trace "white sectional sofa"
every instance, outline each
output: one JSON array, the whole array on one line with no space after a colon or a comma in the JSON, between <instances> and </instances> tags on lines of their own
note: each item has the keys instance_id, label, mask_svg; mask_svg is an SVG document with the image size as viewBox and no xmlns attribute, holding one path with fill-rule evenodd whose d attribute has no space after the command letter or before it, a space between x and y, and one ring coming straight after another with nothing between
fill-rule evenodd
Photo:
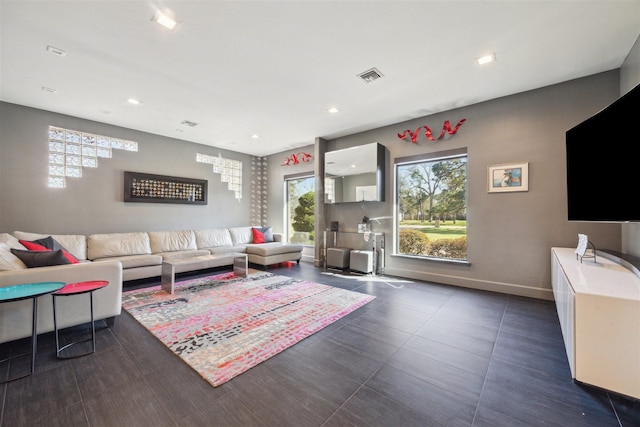
<instances>
[{"instance_id":1,"label":"white sectional sofa","mask_svg":"<svg viewBox=\"0 0 640 427\"><path fill-rule=\"evenodd\" d=\"M55 235L17 231L10 233L0 233L0 288L13 285L46 281L61 281L67 283L91 280L107 280L110 284L94 293L94 319L108 319L110 324L121 312L121 302L123 281L161 276L162 260L236 252L247 253L249 263L266 266L287 261L300 261L303 245L283 242L281 234L273 233L274 241L266 243L253 243L252 226L210 229L114 233L82 235ZM25 249L18 240L34 241L48 236L52 237L81 262L76 264L29 268L7 255L9 248ZM31 336L31 300L0 304L0 343ZM61 328L87 323L90 319L88 295L76 295L59 300L64 316L59 323ZM53 321L51 295L40 297L38 308L38 333L53 331ZM220 259L220 267L229 264L229 257ZM19 304L17 311L15 304Z\"/></svg>"},{"instance_id":2,"label":"white sectional sofa","mask_svg":"<svg viewBox=\"0 0 640 427\"><path fill-rule=\"evenodd\" d=\"M58 282L71 283L94 280L105 280L109 282L107 286L94 292L94 319L108 319L108 324L112 324L116 316L121 313L122 284L122 264L116 260L102 263L81 262L77 264L31 268L18 264L16 269L0 271L0 288L14 285L41 282ZM0 304L0 343L31 336L32 308L31 299ZM58 325L62 328L86 323L90 321L90 308L88 294L71 296L58 299ZM38 334L53 331L53 318L52 297L47 295L39 297L38 306L37 326ZM82 258L86 250L83 238L60 236L52 236L57 240L75 256ZM0 248L24 249L15 237L5 233L0 235ZM4 257L0 262L0 266L7 268Z\"/></svg>"},{"instance_id":3,"label":"white sectional sofa","mask_svg":"<svg viewBox=\"0 0 640 427\"><path fill-rule=\"evenodd\" d=\"M87 259L94 262L111 261L115 260L122 263L124 281L160 276L163 259L175 259L213 254L220 254L236 252L247 253L249 263L265 266L288 261L300 262L303 245L282 242L282 235L274 232L274 242L264 243L253 243L252 227L234 227L227 228L169 231L135 232L129 233L93 234L86 237ZM219 267L229 263L228 259L222 258Z\"/></svg>"}]
</instances>

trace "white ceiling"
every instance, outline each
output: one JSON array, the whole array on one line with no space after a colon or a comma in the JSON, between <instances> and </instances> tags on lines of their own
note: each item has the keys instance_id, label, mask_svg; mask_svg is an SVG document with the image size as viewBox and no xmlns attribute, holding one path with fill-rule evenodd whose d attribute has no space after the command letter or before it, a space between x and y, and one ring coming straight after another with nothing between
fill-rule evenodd
<instances>
[{"instance_id":1,"label":"white ceiling","mask_svg":"<svg viewBox=\"0 0 640 427\"><path fill-rule=\"evenodd\" d=\"M640 33L640 1L515 1L152 1L0 1L0 100L254 155L268 155L312 144L317 136L330 139L569 80L620 67ZM172 33L150 20L156 9L167 7L174 11L180 24ZM385 77L367 84L357 75L375 66ZM482 69L474 63L474 58L493 51L498 61ZM48 44L68 52L64 58L48 53ZM125 102L126 97L138 97L144 104L132 107ZM326 112L332 105L342 110L337 115ZM199 123L195 128L180 124L184 120ZM42 91L42 87L56 89L55 94Z\"/></svg>"}]
</instances>

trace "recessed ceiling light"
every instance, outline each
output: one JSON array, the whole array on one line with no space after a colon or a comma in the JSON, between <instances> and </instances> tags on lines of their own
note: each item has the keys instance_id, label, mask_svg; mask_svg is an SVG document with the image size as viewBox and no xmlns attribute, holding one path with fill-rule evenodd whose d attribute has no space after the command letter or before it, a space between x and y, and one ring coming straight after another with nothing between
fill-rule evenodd
<instances>
[{"instance_id":1,"label":"recessed ceiling light","mask_svg":"<svg viewBox=\"0 0 640 427\"><path fill-rule=\"evenodd\" d=\"M107 115L111 114L111 111L107 110L106 110L102 109L104 110L100 110L100 114L101 113L105 115Z\"/></svg>"},{"instance_id":2,"label":"recessed ceiling light","mask_svg":"<svg viewBox=\"0 0 640 427\"><path fill-rule=\"evenodd\" d=\"M249 136L253 139L258 139L259 137L259 135L255 134L253 134Z\"/></svg>"},{"instance_id":3,"label":"recessed ceiling light","mask_svg":"<svg viewBox=\"0 0 640 427\"><path fill-rule=\"evenodd\" d=\"M47 46L47 51L55 55L62 57L66 57L66 51L63 50L50 45Z\"/></svg>"},{"instance_id":4,"label":"recessed ceiling light","mask_svg":"<svg viewBox=\"0 0 640 427\"><path fill-rule=\"evenodd\" d=\"M42 90L49 93L56 94L58 90L50 88L46 87L45 88L43 85Z\"/></svg>"},{"instance_id":5,"label":"recessed ceiling light","mask_svg":"<svg viewBox=\"0 0 640 427\"><path fill-rule=\"evenodd\" d=\"M198 125L198 123L192 121L186 120L184 120L180 123L183 125L191 127L194 127Z\"/></svg>"},{"instance_id":6,"label":"recessed ceiling light","mask_svg":"<svg viewBox=\"0 0 640 427\"><path fill-rule=\"evenodd\" d=\"M330 113L335 114L339 112L340 110L338 108L334 107L330 107L327 111Z\"/></svg>"},{"instance_id":7,"label":"recessed ceiling light","mask_svg":"<svg viewBox=\"0 0 640 427\"><path fill-rule=\"evenodd\" d=\"M131 98L131 97L126 99L126 102L133 105L139 105L143 103L139 100L135 98Z\"/></svg>"},{"instance_id":8,"label":"recessed ceiling light","mask_svg":"<svg viewBox=\"0 0 640 427\"><path fill-rule=\"evenodd\" d=\"M174 12L169 9L165 9L163 10L159 10L153 15L152 20L157 23L170 30L174 29L176 27L177 23Z\"/></svg>"},{"instance_id":9,"label":"recessed ceiling light","mask_svg":"<svg viewBox=\"0 0 640 427\"><path fill-rule=\"evenodd\" d=\"M478 65L484 65L495 61L496 60L495 55L495 53L491 53L477 58L475 60Z\"/></svg>"}]
</instances>

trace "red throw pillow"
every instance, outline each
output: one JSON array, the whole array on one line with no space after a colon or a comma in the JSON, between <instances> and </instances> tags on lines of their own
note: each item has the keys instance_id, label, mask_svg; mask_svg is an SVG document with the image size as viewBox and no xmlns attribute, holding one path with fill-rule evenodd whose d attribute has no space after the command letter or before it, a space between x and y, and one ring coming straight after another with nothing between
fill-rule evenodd
<instances>
[{"instance_id":1,"label":"red throw pillow","mask_svg":"<svg viewBox=\"0 0 640 427\"><path fill-rule=\"evenodd\" d=\"M38 251L48 251L51 250L42 245L32 242L24 240L19 240L20 244L21 244L26 248L29 250Z\"/></svg>"},{"instance_id":2,"label":"red throw pillow","mask_svg":"<svg viewBox=\"0 0 640 427\"><path fill-rule=\"evenodd\" d=\"M264 233L259 230L255 228L252 228L253 238L253 243L265 243L265 238Z\"/></svg>"},{"instance_id":3,"label":"red throw pillow","mask_svg":"<svg viewBox=\"0 0 640 427\"><path fill-rule=\"evenodd\" d=\"M45 239L42 239L34 241L18 240L22 245L29 250L34 251L48 251L61 250L64 256L69 262L71 264L79 263L78 259L70 253L56 241L50 236Z\"/></svg>"}]
</instances>

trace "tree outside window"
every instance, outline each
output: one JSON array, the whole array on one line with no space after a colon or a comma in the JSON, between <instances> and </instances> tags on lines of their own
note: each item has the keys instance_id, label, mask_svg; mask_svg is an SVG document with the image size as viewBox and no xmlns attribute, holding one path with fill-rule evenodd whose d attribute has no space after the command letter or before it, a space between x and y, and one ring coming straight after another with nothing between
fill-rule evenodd
<instances>
[{"instance_id":1,"label":"tree outside window","mask_svg":"<svg viewBox=\"0 0 640 427\"><path fill-rule=\"evenodd\" d=\"M287 219L288 241L308 245L313 245L315 238L314 234L315 220L315 181L313 176L309 177L286 179L287 198Z\"/></svg>"},{"instance_id":2,"label":"tree outside window","mask_svg":"<svg viewBox=\"0 0 640 427\"><path fill-rule=\"evenodd\" d=\"M467 155L453 157L435 158L416 162L396 164L398 236L396 254L421 257L466 260L467 256L466 191L467 182L466 173Z\"/></svg>"}]
</instances>

